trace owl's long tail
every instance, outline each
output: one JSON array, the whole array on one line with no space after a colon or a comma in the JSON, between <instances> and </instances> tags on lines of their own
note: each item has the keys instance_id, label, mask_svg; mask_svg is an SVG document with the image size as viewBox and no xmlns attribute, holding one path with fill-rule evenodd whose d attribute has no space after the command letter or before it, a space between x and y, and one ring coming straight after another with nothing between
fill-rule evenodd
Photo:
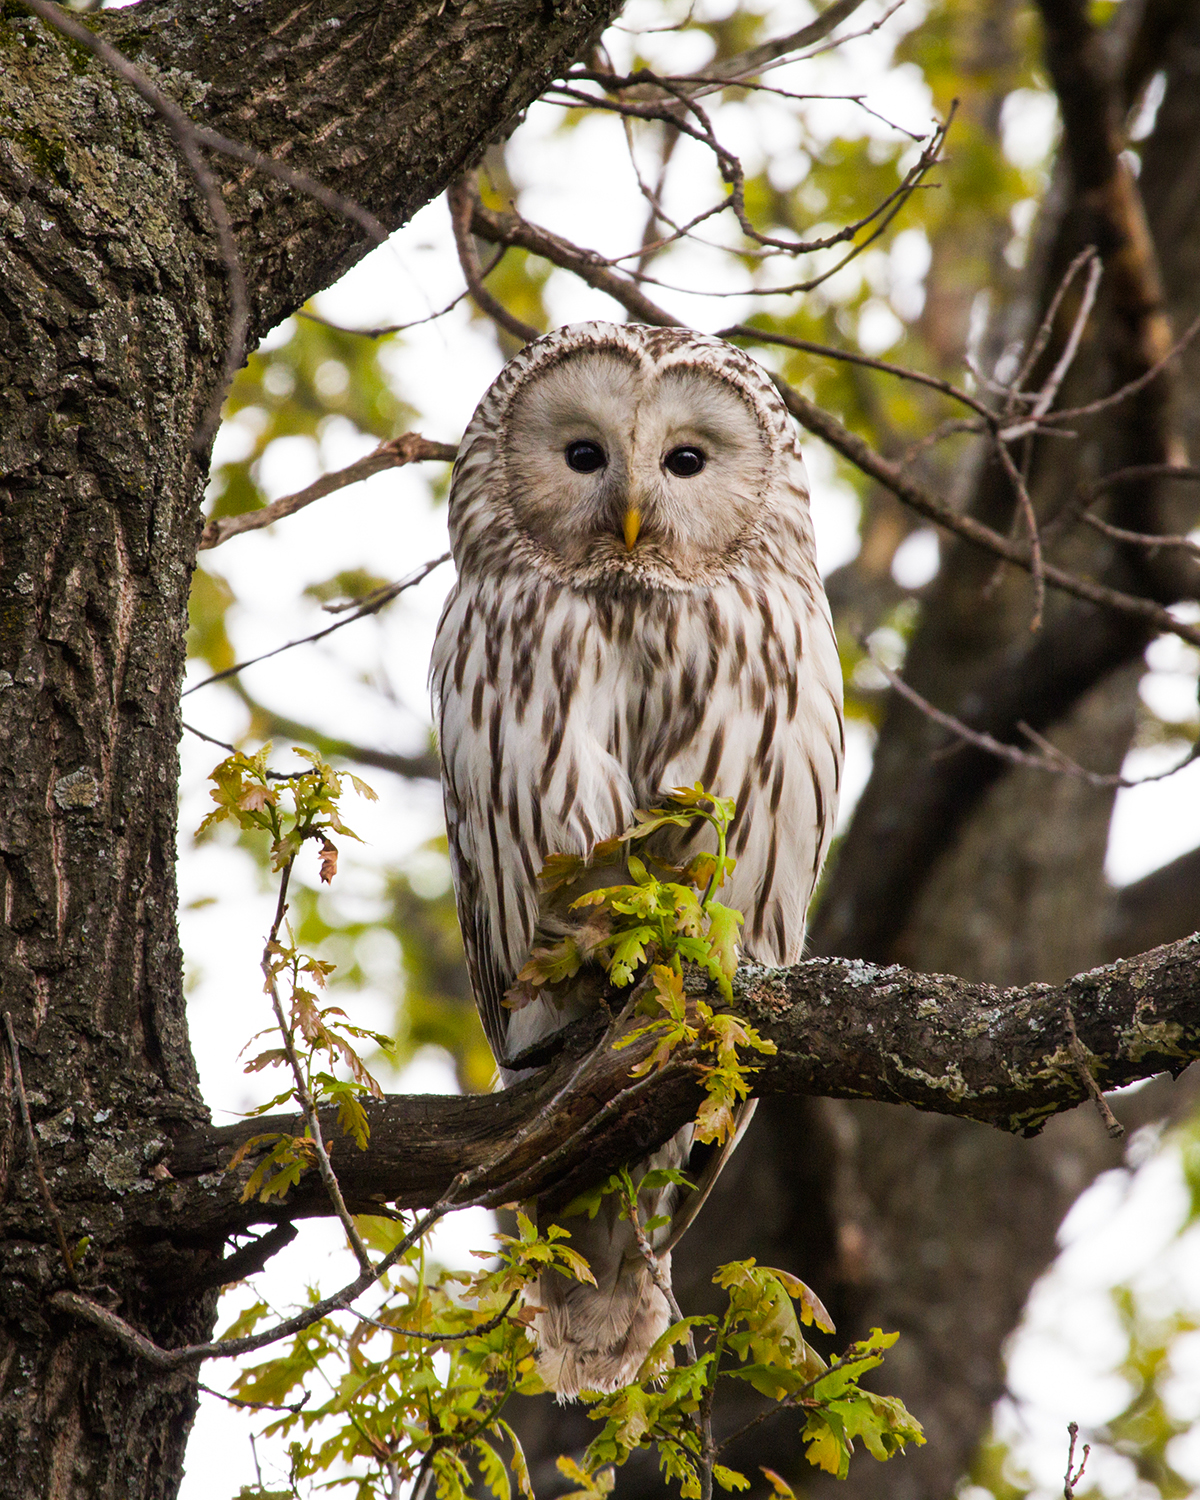
<instances>
[{"instance_id":1,"label":"owl's long tail","mask_svg":"<svg viewBox=\"0 0 1200 1500\"><path fill-rule=\"evenodd\" d=\"M530 1295L541 1309L533 1327L539 1346L539 1372L561 1401L572 1399L583 1390L611 1391L634 1380L651 1347L672 1321L670 1309L638 1247L632 1225L620 1216L616 1195L606 1195L594 1219L581 1215L559 1220L570 1233L570 1247L585 1257L595 1279L595 1286L552 1272L544 1273ZM681 1168L690 1150L693 1127L689 1125L677 1133L664 1147L631 1169L635 1181L656 1167ZM667 1187L640 1195L639 1208L643 1224L669 1211L679 1189ZM670 1252L658 1256L659 1272L670 1285ZM665 1224L649 1236L658 1249L669 1231Z\"/></svg>"},{"instance_id":2,"label":"owl's long tail","mask_svg":"<svg viewBox=\"0 0 1200 1500\"><path fill-rule=\"evenodd\" d=\"M559 1220L571 1233L570 1247L586 1258L595 1280L595 1286L552 1272L544 1273L529 1295L540 1308L533 1327L539 1346L539 1373L561 1401L573 1399L583 1390L610 1391L634 1381L653 1344L672 1324L671 1310L639 1248L632 1224L620 1217L617 1197L607 1194L594 1218L581 1215ZM753 1114L754 1100L742 1108L736 1134L709 1162L694 1192L669 1185L640 1195L639 1212L643 1225L666 1215L671 1220L650 1233L660 1277L670 1286L671 1250L695 1216ZM655 1168L682 1168L689 1158L695 1128L688 1124L655 1153L630 1169L635 1182Z\"/></svg>"}]
</instances>

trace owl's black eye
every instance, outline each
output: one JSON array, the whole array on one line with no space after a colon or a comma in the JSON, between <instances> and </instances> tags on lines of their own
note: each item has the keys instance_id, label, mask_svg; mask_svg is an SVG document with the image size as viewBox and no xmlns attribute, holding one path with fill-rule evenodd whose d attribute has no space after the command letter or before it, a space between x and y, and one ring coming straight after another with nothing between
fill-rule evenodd
<instances>
[{"instance_id":1,"label":"owl's black eye","mask_svg":"<svg viewBox=\"0 0 1200 1500\"><path fill-rule=\"evenodd\" d=\"M582 473L593 473L604 467L607 461L605 453L598 443L587 440L579 440L568 444L565 450L566 461L572 470Z\"/></svg>"},{"instance_id":2,"label":"owl's black eye","mask_svg":"<svg viewBox=\"0 0 1200 1500\"><path fill-rule=\"evenodd\" d=\"M707 457L699 448L689 445L684 445L670 451L663 460L663 465L668 472L678 477L693 477L705 467Z\"/></svg>"}]
</instances>

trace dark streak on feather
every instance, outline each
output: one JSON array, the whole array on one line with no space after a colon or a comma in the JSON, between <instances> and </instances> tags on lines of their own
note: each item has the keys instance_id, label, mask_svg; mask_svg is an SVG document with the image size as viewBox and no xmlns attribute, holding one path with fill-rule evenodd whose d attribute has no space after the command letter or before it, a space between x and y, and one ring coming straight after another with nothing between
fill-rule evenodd
<instances>
[{"instance_id":1,"label":"dark streak on feather","mask_svg":"<svg viewBox=\"0 0 1200 1500\"><path fill-rule=\"evenodd\" d=\"M725 742L725 726L723 722L719 722L713 732L708 751L699 779L706 788L712 788L718 773Z\"/></svg>"},{"instance_id":2,"label":"dark streak on feather","mask_svg":"<svg viewBox=\"0 0 1200 1500\"><path fill-rule=\"evenodd\" d=\"M767 859L756 905L753 931L756 938L762 936L766 914L774 881L777 856L777 828L772 828L769 844Z\"/></svg>"}]
</instances>

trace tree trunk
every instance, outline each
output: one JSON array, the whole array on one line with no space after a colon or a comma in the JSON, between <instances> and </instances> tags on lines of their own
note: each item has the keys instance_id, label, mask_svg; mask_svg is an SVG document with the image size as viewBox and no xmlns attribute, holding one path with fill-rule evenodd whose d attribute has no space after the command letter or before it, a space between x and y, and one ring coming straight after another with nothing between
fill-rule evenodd
<instances>
[{"instance_id":1,"label":"tree trunk","mask_svg":"<svg viewBox=\"0 0 1200 1500\"><path fill-rule=\"evenodd\" d=\"M217 1295L199 1273L221 1245L186 1246L137 1230L136 1199L150 1190L171 1136L205 1119L184 1022L174 874L179 698L188 594L207 458L191 446L221 371L227 313L226 275L203 200L162 122L97 60L14 5L0 19L0 845L4 868L4 924L0 931L0 1007L12 1017L40 1158L75 1264L69 1273L35 1171L17 1100L12 1051L1 1035L4 1091L0 1175L0 1495L24 1497L173 1496L195 1405L195 1370L162 1373L46 1305L71 1280L156 1340L172 1346L208 1336ZM201 14L150 1L87 23L126 51L194 117L357 197L391 229L434 196L571 61L617 8L611 0L573 0L548 14L540 3L441 3L214 4ZM249 283L254 329L260 333L338 275L368 248L361 229L262 174L216 162Z\"/></svg>"}]
</instances>

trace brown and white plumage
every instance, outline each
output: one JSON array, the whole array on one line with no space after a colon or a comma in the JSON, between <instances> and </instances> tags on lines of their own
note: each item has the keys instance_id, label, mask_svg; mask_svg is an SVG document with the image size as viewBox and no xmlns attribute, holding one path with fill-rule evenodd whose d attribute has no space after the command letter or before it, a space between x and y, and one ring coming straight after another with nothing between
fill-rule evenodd
<instances>
[{"instance_id":1,"label":"brown and white plumage","mask_svg":"<svg viewBox=\"0 0 1200 1500\"><path fill-rule=\"evenodd\" d=\"M490 1043L502 1063L561 1027L572 1016L540 1001L511 1012L502 1003L527 954L538 915L538 873L550 852L585 854L673 787L696 782L738 802L730 849L739 863L721 899L744 912L743 952L763 964L792 964L802 955L806 908L832 833L843 752L840 669L828 609L816 567L806 479L792 420L762 369L733 345L685 330L594 323L563 328L529 346L506 367L479 406L462 443L450 495L450 532L458 578L439 625L430 675L438 708L447 826L461 923L474 990ZM629 1242L629 1226L601 1217L570 1226L601 1288L542 1278L539 1332L546 1375L561 1393L628 1381L667 1320L666 1307ZM686 1131L659 1152L665 1162L685 1160L690 1137Z\"/></svg>"}]
</instances>

